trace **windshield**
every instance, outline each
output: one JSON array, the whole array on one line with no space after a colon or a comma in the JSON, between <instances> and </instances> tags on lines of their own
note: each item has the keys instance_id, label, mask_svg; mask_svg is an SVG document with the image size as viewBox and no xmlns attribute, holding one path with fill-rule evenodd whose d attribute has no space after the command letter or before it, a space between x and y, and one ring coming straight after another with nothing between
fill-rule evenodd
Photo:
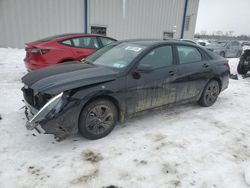
<instances>
[{"instance_id":1,"label":"windshield","mask_svg":"<svg viewBox=\"0 0 250 188\"><path fill-rule=\"evenodd\" d=\"M118 44L117 43L109 45L99 50L85 59L86 62L98 65L121 69L126 67L134 60L136 56L142 52L145 48L145 46L137 45L138 44L126 43L127 42Z\"/></svg>"},{"instance_id":2,"label":"windshield","mask_svg":"<svg viewBox=\"0 0 250 188\"><path fill-rule=\"evenodd\" d=\"M227 44L227 42L223 41L212 41L210 42L212 43L207 46L212 46L225 47Z\"/></svg>"}]
</instances>

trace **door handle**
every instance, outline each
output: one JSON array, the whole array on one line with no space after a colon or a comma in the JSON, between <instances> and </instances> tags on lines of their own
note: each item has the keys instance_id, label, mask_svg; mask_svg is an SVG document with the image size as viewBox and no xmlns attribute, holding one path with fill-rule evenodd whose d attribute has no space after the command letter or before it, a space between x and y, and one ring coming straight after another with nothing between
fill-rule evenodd
<instances>
[{"instance_id":1,"label":"door handle","mask_svg":"<svg viewBox=\"0 0 250 188\"><path fill-rule=\"evenodd\" d=\"M78 51L75 52L81 54L79 53L83 53L84 52Z\"/></svg>"},{"instance_id":2,"label":"door handle","mask_svg":"<svg viewBox=\"0 0 250 188\"><path fill-rule=\"evenodd\" d=\"M171 76L174 76L175 74L175 72L174 71L170 71L167 73Z\"/></svg>"},{"instance_id":3,"label":"door handle","mask_svg":"<svg viewBox=\"0 0 250 188\"><path fill-rule=\"evenodd\" d=\"M203 64L204 69L205 68L208 68L210 66L207 64Z\"/></svg>"}]
</instances>

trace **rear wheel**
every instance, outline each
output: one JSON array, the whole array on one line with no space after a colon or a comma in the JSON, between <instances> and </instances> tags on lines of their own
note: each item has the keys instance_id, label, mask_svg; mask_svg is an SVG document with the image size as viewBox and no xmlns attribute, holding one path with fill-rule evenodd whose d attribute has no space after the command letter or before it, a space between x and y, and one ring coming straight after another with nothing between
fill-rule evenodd
<instances>
[{"instance_id":1,"label":"rear wheel","mask_svg":"<svg viewBox=\"0 0 250 188\"><path fill-rule=\"evenodd\" d=\"M219 55L225 58L225 52L220 52L220 54Z\"/></svg>"},{"instance_id":2,"label":"rear wheel","mask_svg":"<svg viewBox=\"0 0 250 188\"><path fill-rule=\"evenodd\" d=\"M198 102L201 106L208 107L214 104L217 99L220 92L220 87L218 81L214 80L211 80L206 86L204 89L202 94L201 97Z\"/></svg>"},{"instance_id":3,"label":"rear wheel","mask_svg":"<svg viewBox=\"0 0 250 188\"><path fill-rule=\"evenodd\" d=\"M117 110L115 106L111 101L104 99L98 99L88 104L82 111L80 116L79 125L79 131L81 135L88 139L93 140L98 139L104 137L110 133L113 129L117 121L118 117L118 115Z\"/></svg>"}]
</instances>

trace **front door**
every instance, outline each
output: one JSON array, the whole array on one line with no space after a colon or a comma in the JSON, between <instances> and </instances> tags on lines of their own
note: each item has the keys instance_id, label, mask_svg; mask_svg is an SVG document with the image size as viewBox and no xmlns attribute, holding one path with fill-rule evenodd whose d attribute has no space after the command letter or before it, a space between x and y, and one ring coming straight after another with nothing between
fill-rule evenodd
<instances>
[{"instance_id":1,"label":"front door","mask_svg":"<svg viewBox=\"0 0 250 188\"><path fill-rule=\"evenodd\" d=\"M139 62L136 69L130 72L127 77L127 84L128 88L126 104L127 104L127 113L130 114L148 109L157 107L175 102L176 96L176 87L175 83L176 75L176 66L174 63L173 52L172 48L169 44L168 46L164 46L158 47L154 49L144 56ZM143 68L148 67L143 72Z\"/></svg>"}]
</instances>

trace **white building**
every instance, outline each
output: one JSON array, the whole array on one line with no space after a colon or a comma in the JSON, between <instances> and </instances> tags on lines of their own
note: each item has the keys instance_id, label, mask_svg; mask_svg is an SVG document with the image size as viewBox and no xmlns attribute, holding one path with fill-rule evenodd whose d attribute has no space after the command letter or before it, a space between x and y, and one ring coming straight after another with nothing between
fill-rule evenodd
<instances>
[{"instance_id":1,"label":"white building","mask_svg":"<svg viewBox=\"0 0 250 188\"><path fill-rule=\"evenodd\" d=\"M168 37L179 38L193 38L196 22L199 0L0 0L0 47L14 47L23 48L25 42L33 41L47 36L65 33L77 32L100 33L115 38L119 40L133 38L164 38Z\"/></svg>"}]
</instances>

